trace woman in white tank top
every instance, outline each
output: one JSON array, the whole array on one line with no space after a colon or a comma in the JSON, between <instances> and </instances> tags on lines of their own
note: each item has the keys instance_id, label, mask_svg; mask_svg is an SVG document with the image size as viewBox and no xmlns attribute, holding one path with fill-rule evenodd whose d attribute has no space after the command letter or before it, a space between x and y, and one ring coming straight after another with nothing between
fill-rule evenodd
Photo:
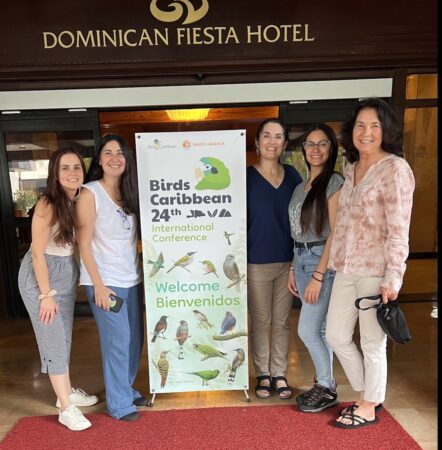
<instances>
[{"instance_id":1,"label":"woman in white tank top","mask_svg":"<svg viewBox=\"0 0 442 450\"><path fill-rule=\"evenodd\" d=\"M19 273L19 289L33 325L41 358L41 371L48 374L57 399L56 405L60 408L58 421L70 429L76 431L88 428L91 424L76 406L89 406L98 402L98 397L86 394L82 389L72 389L69 374L69 365L74 307L78 280L78 268L73 256L75 218L74 213L74 201L84 180L85 166L81 155L70 148L61 148L52 153L49 162L47 186L42 196L37 203L32 219L32 247L22 260Z\"/></svg>"},{"instance_id":2,"label":"woman in white tank top","mask_svg":"<svg viewBox=\"0 0 442 450\"><path fill-rule=\"evenodd\" d=\"M126 141L118 135L107 134L99 142L87 176L89 181L81 192L77 207L78 226L77 235L81 259L80 273L80 284L85 285L87 296L99 330L106 396L107 410L113 418L128 421L135 420L139 417L135 406L145 404L146 400L133 386L138 369L144 338L143 313L141 281L141 268L137 252L137 238L138 188L135 162ZM121 309L117 312L112 312L110 298L114 295L124 300Z\"/></svg>"}]
</instances>

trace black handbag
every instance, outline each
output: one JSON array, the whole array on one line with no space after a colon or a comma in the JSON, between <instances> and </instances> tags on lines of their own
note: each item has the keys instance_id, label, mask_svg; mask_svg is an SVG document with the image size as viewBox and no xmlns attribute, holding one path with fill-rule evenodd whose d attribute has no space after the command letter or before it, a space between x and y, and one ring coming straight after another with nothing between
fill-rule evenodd
<instances>
[{"instance_id":1,"label":"black handbag","mask_svg":"<svg viewBox=\"0 0 442 450\"><path fill-rule=\"evenodd\" d=\"M411 336L404 313L400 308L397 301L390 301L386 304L383 303L381 295L376 295L374 296L367 296L359 298L355 301L356 308L360 310L377 309L376 313L378 322L385 334L396 343L405 344L411 340ZM372 300L380 300L377 304L364 308L360 307L360 302L365 299Z\"/></svg>"}]
</instances>

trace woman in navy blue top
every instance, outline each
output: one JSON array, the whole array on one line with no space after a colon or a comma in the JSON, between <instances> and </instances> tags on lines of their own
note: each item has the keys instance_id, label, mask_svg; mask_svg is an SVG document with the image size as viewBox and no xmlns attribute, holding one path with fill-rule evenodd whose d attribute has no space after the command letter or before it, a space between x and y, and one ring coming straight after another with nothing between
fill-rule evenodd
<instances>
[{"instance_id":1,"label":"woman in navy blue top","mask_svg":"<svg viewBox=\"0 0 442 450\"><path fill-rule=\"evenodd\" d=\"M288 349L290 332L289 319L293 298L287 287L287 278L293 256L293 242L291 238L288 207L294 189L303 180L292 166L280 164L279 158L288 144L288 131L278 119L266 119L258 128L255 141L258 155L258 162L247 169L248 265L248 301L252 322L251 334L252 340L252 354L257 380L255 392L259 398L268 398L274 388L281 399L289 399L292 393L287 383L286 374L288 362Z\"/></svg>"}]
</instances>

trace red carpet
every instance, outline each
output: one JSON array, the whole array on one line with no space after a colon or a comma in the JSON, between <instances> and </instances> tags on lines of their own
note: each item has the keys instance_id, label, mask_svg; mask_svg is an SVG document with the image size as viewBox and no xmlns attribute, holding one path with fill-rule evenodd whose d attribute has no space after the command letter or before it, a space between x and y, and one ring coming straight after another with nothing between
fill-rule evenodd
<instances>
[{"instance_id":1,"label":"red carpet","mask_svg":"<svg viewBox=\"0 0 442 450\"><path fill-rule=\"evenodd\" d=\"M159 411L154 408L142 412L140 420L130 423L119 422L103 414L85 414L92 421L92 427L87 430L79 432L71 432L57 422L57 416L33 417L21 418L0 445L1 450L64 449L148 449L168 450L172 449L187 450L246 450L250 449L269 450L291 450L295 449L330 450L338 449L353 450L408 450L421 449L418 445L394 419L386 410L379 413L380 424L356 430L343 430L330 426L329 422L335 418L343 404L338 408L333 408L318 414L307 414L296 411L292 406L281 406L237 407Z\"/></svg>"}]
</instances>

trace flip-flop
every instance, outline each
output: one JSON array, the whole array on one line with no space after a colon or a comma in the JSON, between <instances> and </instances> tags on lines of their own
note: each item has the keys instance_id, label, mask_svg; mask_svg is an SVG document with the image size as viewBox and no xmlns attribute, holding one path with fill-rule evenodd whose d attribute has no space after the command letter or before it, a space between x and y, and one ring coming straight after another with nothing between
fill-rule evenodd
<instances>
[{"instance_id":1,"label":"flip-flop","mask_svg":"<svg viewBox=\"0 0 442 450\"><path fill-rule=\"evenodd\" d=\"M358 405L357 406L355 401L354 403L342 409L340 413L341 416L346 415L348 415L355 411L357 409ZM382 402L375 407L375 413L378 413L383 410L383 407Z\"/></svg>"},{"instance_id":2,"label":"flip-flop","mask_svg":"<svg viewBox=\"0 0 442 450\"><path fill-rule=\"evenodd\" d=\"M357 415L352 412L351 414L346 414L339 417L352 420L350 424L343 423L336 420L332 422L332 425L339 428L348 429L355 429L370 425L373 425L379 423L379 419L376 415L373 420L369 420L361 416Z\"/></svg>"}]
</instances>

